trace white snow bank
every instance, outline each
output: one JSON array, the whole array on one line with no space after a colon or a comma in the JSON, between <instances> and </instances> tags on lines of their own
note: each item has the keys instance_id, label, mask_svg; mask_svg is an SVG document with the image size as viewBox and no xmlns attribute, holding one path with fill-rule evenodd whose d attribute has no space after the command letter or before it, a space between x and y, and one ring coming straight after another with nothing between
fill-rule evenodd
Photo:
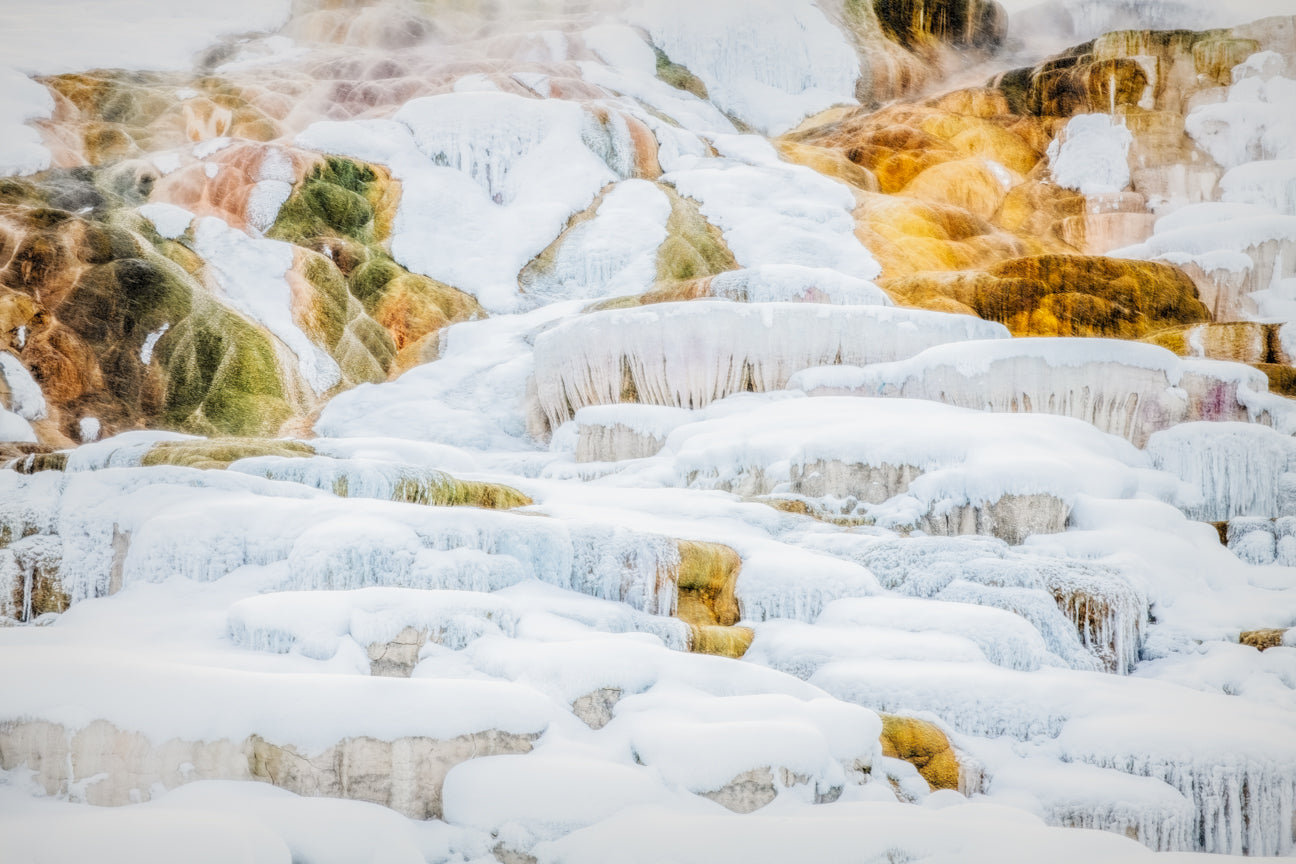
<instances>
[{"instance_id":1,"label":"white snow bank","mask_svg":"<svg viewBox=\"0 0 1296 864\"><path fill-rule=\"evenodd\" d=\"M907 489L881 491L887 503L869 511L882 521L903 524L931 508L994 502L1005 495L1048 494L1068 502L1081 493L1118 498L1132 496L1139 486L1136 468L1146 467L1146 459L1127 442L1070 418L1022 414L989 414L918 400L865 400L827 397L775 402L741 414L682 426L670 435L663 453L672 461L677 482L707 488L755 487L766 493L804 471L806 480L817 462L840 462L848 465L912 467L921 475L909 480ZM832 488L827 480L824 494L844 496L853 490Z\"/></svg>"},{"instance_id":2,"label":"white snow bank","mask_svg":"<svg viewBox=\"0 0 1296 864\"><path fill-rule=\"evenodd\" d=\"M139 732L159 743L173 738L204 741L240 741L254 733L275 744L293 744L307 752L320 752L344 738L365 735L387 740L413 735L444 739L491 729L523 734L543 731L553 715L553 704L530 688L508 682L422 679L408 680L355 676L286 675L235 670L143 658L138 652L117 652L106 646L88 654L78 646L8 646L0 658L0 674L15 690L3 707L4 720L42 719L76 730L99 718L124 729Z\"/></svg>"},{"instance_id":3,"label":"white snow bank","mask_svg":"<svg viewBox=\"0 0 1296 864\"><path fill-rule=\"evenodd\" d=\"M1039 860L1040 855L1057 864L1091 864L1094 860L1122 864L1148 861L1146 848L1126 838L1102 832L1077 832L1045 827L1041 820L1019 810L978 802L939 810L891 802L846 802L756 816L721 813L696 815L658 808L633 808L553 842L540 844L533 850L542 864L602 864L614 847L622 864L656 864L665 860L685 864L714 864L718 861L800 861L811 848L816 861L831 864L896 860L989 864L993 862Z\"/></svg>"},{"instance_id":4,"label":"white snow bank","mask_svg":"<svg viewBox=\"0 0 1296 864\"><path fill-rule=\"evenodd\" d=\"M1250 367L1181 358L1159 346L1122 340L1057 337L961 342L935 346L907 359L861 367L845 365L807 369L790 377L788 387L816 395L841 394L928 399L962 407L1000 412L1032 412L1063 415L1080 419L1141 446L1153 432L1199 416L1220 419L1250 418L1260 420L1265 411L1271 411L1270 422L1279 423L1290 413L1265 393L1268 385L1258 381Z\"/></svg>"}]
</instances>

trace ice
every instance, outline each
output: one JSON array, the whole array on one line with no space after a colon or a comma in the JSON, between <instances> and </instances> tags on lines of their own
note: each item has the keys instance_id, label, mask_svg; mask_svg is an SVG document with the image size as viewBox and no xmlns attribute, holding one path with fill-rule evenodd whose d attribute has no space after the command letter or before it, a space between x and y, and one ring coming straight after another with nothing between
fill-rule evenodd
<instances>
[{"instance_id":1,"label":"ice","mask_svg":"<svg viewBox=\"0 0 1296 864\"><path fill-rule=\"evenodd\" d=\"M830 603L841 599L873 596L882 593L877 579L865 568L856 563L785 546L767 545L745 550L744 562L736 593L741 606L744 622L759 622L782 618L805 622L814 621Z\"/></svg>"},{"instance_id":2,"label":"ice","mask_svg":"<svg viewBox=\"0 0 1296 864\"><path fill-rule=\"evenodd\" d=\"M12 354L6 351L0 351L0 380L7 386L9 393L7 406L0 405L0 410L5 409L23 419L30 421L44 420L47 416L47 408L42 390L23 364Z\"/></svg>"},{"instance_id":3,"label":"ice","mask_svg":"<svg viewBox=\"0 0 1296 864\"><path fill-rule=\"evenodd\" d=\"M578 430L575 457L578 462L613 461L650 456L660 451L668 434L677 427L694 419L693 412L684 409L630 403L617 405L597 405L584 407L577 411L574 419Z\"/></svg>"},{"instance_id":4,"label":"ice","mask_svg":"<svg viewBox=\"0 0 1296 864\"><path fill-rule=\"evenodd\" d=\"M977 643L989 661L1010 668L1037 668L1041 665L1066 665L1081 669L1102 668L1125 675L1138 660L1147 621L1148 600L1137 583L1110 565L1049 556L1007 546L1003 541L985 537L880 539L874 538L828 537L809 545L868 567L884 588L909 596L1002 609L1015 614L1015 624L1000 616L996 641L984 635ZM934 617L939 606L927 605L905 607L921 622ZM962 613L946 612L947 617L964 616L963 626L968 626L986 612L970 610Z\"/></svg>"},{"instance_id":5,"label":"ice","mask_svg":"<svg viewBox=\"0 0 1296 864\"><path fill-rule=\"evenodd\" d=\"M18 70L3 64L0 68L0 176L32 174L50 167L51 154L44 145L39 131L24 124L31 120L48 118L54 110L54 102L48 90ZM13 56L6 53L6 62Z\"/></svg>"},{"instance_id":6,"label":"ice","mask_svg":"<svg viewBox=\"0 0 1296 864\"><path fill-rule=\"evenodd\" d=\"M1010 801L1023 794L1036 800L1050 824L1076 828L1089 828L1123 833L1158 851L1185 851L1194 849L1196 815L1191 801L1170 786L1154 778L1133 776L1109 769L1075 763L1058 763L1051 760L1035 760L1002 767L995 771L989 792L990 800Z\"/></svg>"},{"instance_id":7,"label":"ice","mask_svg":"<svg viewBox=\"0 0 1296 864\"><path fill-rule=\"evenodd\" d=\"M70 472L98 470L111 467L138 467L149 449L157 443L169 441L198 440L196 436L160 430L136 430L122 433L93 443L82 445L69 453L66 470Z\"/></svg>"},{"instance_id":8,"label":"ice","mask_svg":"<svg viewBox=\"0 0 1296 864\"><path fill-rule=\"evenodd\" d=\"M1229 170L1220 180L1221 200L1227 202L1236 202L1257 205L1257 209L1268 208L1275 212L1296 217L1296 159L1251 162L1239 165Z\"/></svg>"},{"instance_id":9,"label":"ice","mask_svg":"<svg viewBox=\"0 0 1296 864\"><path fill-rule=\"evenodd\" d=\"M935 344L971 339L1003 338L1008 333L1001 325L966 316L886 307L838 307L819 304L743 304L697 301L593 313L562 323L535 339L535 374L540 406L554 429L582 406L622 402L623 378L628 377L640 402L677 407L702 407L719 398L745 390L767 391L782 388L795 371L831 362L860 364L893 360L912 355Z\"/></svg>"},{"instance_id":10,"label":"ice","mask_svg":"<svg viewBox=\"0 0 1296 864\"><path fill-rule=\"evenodd\" d=\"M662 177L682 194L699 202L701 213L721 230L738 263L746 267L789 264L832 269L863 280L874 280L882 268L854 234L854 196L848 187L806 167L781 162L771 144L753 136L715 136L714 143L722 158L682 160L681 166Z\"/></svg>"},{"instance_id":11,"label":"ice","mask_svg":"<svg viewBox=\"0 0 1296 864\"><path fill-rule=\"evenodd\" d=\"M1279 286L1282 279L1292 275L1296 262L1293 258L1293 238L1296 234L1296 215L1240 215L1238 203L1209 203L1184 208L1186 213L1163 230L1162 226L1144 243L1111 252L1112 257L1159 259L1199 274L1195 277L1202 300L1219 320L1252 316L1264 302L1258 293ZM1241 212L1257 214L1259 207Z\"/></svg>"},{"instance_id":12,"label":"ice","mask_svg":"<svg viewBox=\"0 0 1296 864\"><path fill-rule=\"evenodd\" d=\"M1105 114L1082 114L1071 117L1063 131L1050 143L1047 153L1053 178L1058 185L1077 190L1086 195L1096 195L1121 192L1130 182L1128 151L1134 139L1122 120Z\"/></svg>"},{"instance_id":13,"label":"ice","mask_svg":"<svg viewBox=\"0 0 1296 864\"><path fill-rule=\"evenodd\" d=\"M294 321L291 289L284 277L293 264L293 247L285 242L252 238L214 217L204 217L196 223L194 249L209 262L224 301L263 325L286 345L297 358L299 372L316 394L323 394L341 381L341 371L336 362L322 349L313 343Z\"/></svg>"},{"instance_id":14,"label":"ice","mask_svg":"<svg viewBox=\"0 0 1296 864\"><path fill-rule=\"evenodd\" d=\"M1185 510L1191 518L1207 521L1224 521L1239 516L1285 516L1282 488L1284 478L1296 465L1296 441L1269 428L1244 423L1185 423L1154 434L1148 441L1147 450L1157 468L1178 476L1199 494L1199 501L1187 504Z\"/></svg>"},{"instance_id":15,"label":"ice","mask_svg":"<svg viewBox=\"0 0 1296 864\"><path fill-rule=\"evenodd\" d=\"M716 107L769 135L787 131L803 118L838 103L854 104L856 82L861 76L861 62L847 36L810 0L742 2L735 0L644 2L630 12L629 20L646 28L654 43L673 61L687 68L704 81Z\"/></svg>"},{"instance_id":16,"label":"ice","mask_svg":"<svg viewBox=\"0 0 1296 864\"><path fill-rule=\"evenodd\" d=\"M1210 703L1203 703L1200 710L1183 713L1171 729L1147 715L1090 717L1070 723L1057 742L1067 758L1163 781L1193 802L1196 818L1189 836L1197 835L1196 847L1208 852L1254 855L1287 855L1294 849L1291 821L1296 811L1296 750L1293 746L1289 716L1272 716L1263 711L1246 718L1232 718ZM1222 730L1235 730L1237 734L1221 734Z\"/></svg>"},{"instance_id":17,"label":"ice","mask_svg":"<svg viewBox=\"0 0 1296 864\"><path fill-rule=\"evenodd\" d=\"M804 679L811 677L818 668L828 662L853 659L918 660L937 660L971 662L985 661L985 657L974 642L962 636L933 631L908 632L884 622L881 626L832 626L824 624L822 614L819 624L811 625L790 621L774 620L757 626L755 640L743 659L751 662L761 663ZM829 609L844 601L835 601Z\"/></svg>"},{"instance_id":18,"label":"ice","mask_svg":"<svg viewBox=\"0 0 1296 864\"><path fill-rule=\"evenodd\" d=\"M648 181L631 179L619 183L604 195L592 219L573 226L564 236L554 258L531 278L523 277L521 284L525 292L544 299L581 299L636 294L648 290L656 279L658 248L667 236L666 223L671 214L671 205L665 193Z\"/></svg>"}]
</instances>

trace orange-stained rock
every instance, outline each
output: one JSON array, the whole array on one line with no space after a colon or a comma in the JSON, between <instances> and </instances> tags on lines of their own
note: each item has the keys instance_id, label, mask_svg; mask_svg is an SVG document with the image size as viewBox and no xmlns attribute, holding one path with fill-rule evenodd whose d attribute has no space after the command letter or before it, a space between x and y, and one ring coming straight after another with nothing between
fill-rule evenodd
<instances>
[{"instance_id":1,"label":"orange-stained rock","mask_svg":"<svg viewBox=\"0 0 1296 864\"><path fill-rule=\"evenodd\" d=\"M1208 321L1209 316L1189 278L1169 264L1075 255L1042 255L1004 261L983 270L948 273L924 273L883 281L882 288L909 305L925 305L934 297L950 298L974 309L981 317L1002 322L1016 335L1098 336L1134 339L1173 325Z\"/></svg>"},{"instance_id":2,"label":"orange-stained rock","mask_svg":"<svg viewBox=\"0 0 1296 864\"><path fill-rule=\"evenodd\" d=\"M1262 629L1242 632L1239 637L1239 642L1262 651L1283 645L1285 636L1289 631L1285 629Z\"/></svg>"},{"instance_id":3,"label":"orange-stained rock","mask_svg":"<svg viewBox=\"0 0 1296 864\"><path fill-rule=\"evenodd\" d=\"M941 789L960 790L960 768L957 755L944 732L933 723L915 718L880 713L882 732L880 738L883 756L901 759L912 764L933 790Z\"/></svg>"},{"instance_id":4,"label":"orange-stained rock","mask_svg":"<svg viewBox=\"0 0 1296 864\"><path fill-rule=\"evenodd\" d=\"M1007 170L998 165L998 171L984 159L975 157L941 163L925 170L911 181L901 193L930 203L951 205L988 221L995 216L1015 179Z\"/></svg>"}]
</instances>

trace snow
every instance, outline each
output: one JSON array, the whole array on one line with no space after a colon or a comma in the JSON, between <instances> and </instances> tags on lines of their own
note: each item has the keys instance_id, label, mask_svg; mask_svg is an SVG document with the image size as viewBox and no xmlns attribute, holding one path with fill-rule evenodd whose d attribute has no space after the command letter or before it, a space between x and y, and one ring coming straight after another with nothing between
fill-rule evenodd
<instances>
[{"instance_id":1,"label":"snow","mask_svg":"<svg viewBox=\"0 0 1296 864\"><path fill-rule=\"evenodd\" d=\"M293 262L293 247L286 242L252 238L214 217L204 217L197 222L194 234L194 249L210 263L222 300L264 326L287 346L297 358L299 372L315 393L322 394L341 381L341 371L337 364L326 352L311 341L293 319L291 290L285 277Z\"/></svg>"},{"instance_id":2,"label":"snow","mask_svg":"<svg viewBox=\"0 0 1296 864\"><path fill-rule=\"evenodd\" d=\"M249 194L246 210L249 225L257 232L265 232L273 226L283 205L291 194L293 184L296 179L291 160L283 151L277 148L268 148L264 154L258 171L257 180Z\"/></svg>"},{"instance_id":3,"label":"snow","mask_svg":"<svg viewBox=\"0 0 1296 864\"><path fill-rule=\"evenodd\" d=\"M7 701L7 716L46 720L77 730L98 717L159 742L172 738L238 741L254 733L273 743L294 743L307 752L320 752L343 738L364 735L387 740L414 735L442 739L492 729L525 734L543 731L553 714L549 703L527 687L506 682L420 679L404 682L380 677L330 676L324 688L309 675L293 676L182 665L159 658L150 662L135 654L106 649L87 657L83 651L60 647L47 651L46 667L59 668L63 676L57 688L39 686L42 665L32 662L42 649L9 647L0 662L5 679L24 690ZM213 704L241 705L244 711L211 711ZM166 693L169 706L159 711L157 695Z\"/></svg>"},{"instance_id":4,"label":"snow","mask_svg":"<svg viewBox=\"0 0 1296 864\"><path fill-rule=\"evenodd\" d=\"M1227 202L1239 202L1256 205L1258 209L1267 208L1274 212L1290 216L1296 216L1296 159L1252 161L1238 165L1226 172L1220 180L1221 200Z\"/></svg>"},{"instance_id":5,"label":"snow","mask_svg":"<svg viewBox=\"0 0 1296 864\"><path fill-rule=\"evenodd\" d=\"M1135 468L1145 464L1140 453L1127 443L1069 418L1022 414L986 414L918 400L891 399L878 401L826 397L813 399L778 401L747 412L679 427L667 439L665 453L672 461L677 482L712 488L754 488L759 495L788 480L839 497L864 490L840 484L823 463L899 469L911 465L916 478L881 486L869 512L881 521L905 525L909 506L921 507L917 516L931 509L993 502L1006 495L1043 493L1068 501L1081 493L1126 498L1139 487ZM950 427L960 428L956 439L945 433Z\"/></svg>"},{"instance_id":6,"label":"snow","mask_svg":"<svg viewBox=\"0 0 1296 864\"><path fill-rule=\"evenodd\" d=\"M670 202L665 193L648 181L631 179L617 184L602 199L592 219L574 226L564 236L553 263L532 280L523 280L523 291L545 299L584 299L642 293L651 287L656 278L658 248L667 236L666 224L671 212Z\"/></svg>"},{"instance_id":7,"label":"snow","mask_svg":"<svg viewBox=\"0 0 1296 864\"><path fill-rule=\"evenodd\" d=\"M719 135L712 140L721 158L686 158L661 179L686 196L699 202L701 214L722 230L726 242L739 264L745 267L788 264L833 269L862 280L874 280L882 268L854 234L854 196L848 187L811 169L782 162L771 144L755 136Z\"/></svg>"},{"instance_id":8,"label":"snow","mask_svg":"<svg viewBox=\"0 0 1296 864\"><path fill-rule=\"evenodd\" d=\"M89 443L98 440L101 428L101 424L98 418L92 417L83 417L78 422L78 430L82 441Z\"/></svg>"},{"instance_id":9,"label":"snow","mask_svg":"<svg viewBox=\"0 0 1296 864\"><path fill-rule=\"evenodd\" d=\"M33 421L45 419L47 415L47 406L41 389L23 364L11 353L0 350L0 378L9 390L8 406L4 406L12 413L25 420Z\"/></svg>"},{"instance_id":10,"label":"snow","mask_svg":"<svg viewBox=\"0 0 1296 864\"><path fill-rule=\"evenodd\" d=\"M15 413L0 407L0 441L9 442L36 443L37 439L34 431L27 420Z\"/></svg>"},{"instance_id":11,"label":"snow","mask_svg":"<svg viewBox=\"0 0 1296 864\"><path fill-rule=\"evenodd\" d=\"M1114 117L1104 114L1082 114L1073 116L1059 135L1050 143L1047 153L1053 178L1058 185L1077 190L1086 195L1118 193L1130 183L1128 152L1134 138L1121 118L1119 124Z\"/></svg>"},{"instance_id":12,"label":"snow","mask_svg":"<svg viewBox=\"0 0 1296 864\"><path fill-rule=\"evenodd\" d=\"M401 202L393 228L391 253L403 266L474 294L490 312L518 310L517 275L524 265L556 238L571 216L587 207L606 184L631 175L634 152L622 117L615 113L602 122L574 102L529 99L504 93L470 92L425 97L408 102L389 120L319 121L297 136L297 145L385 164L402 184Z\"/></svg>"},{"instance_id":13,"label":"snow","mask_svg":"<svg viewBox=\"0 0 1296 864\"><path fill-rule=\"evenodd\" d=\"M652 77L656 74L656 56L651 46L647 44L632 27L616 24L603 24L583 30L581 37L587 47L607 65L636 75Z\"/></svg>"},{"instance_id":14,"label":"snow","mask_svg":"<svg viewBox=\"0 0 1296 864\"><path fill-rule=\"evenodd\" d=\"M50 167L51 156L37 130L25 124L29 121L51 117L54 107L53 98L47 89L16 69L4 64L0 69L0 176L32 174ZM6 54L6 61L10 61L10 55Z\"/></svg>"},{"instance_id":15,"label":"snow","mask_svg":"<svg viewBox=\"0 0 1296 864\"><path fill-rule=\"evenodd\" d=\"M152 222L159 235L165 239L175 239L186 233L194 218L194 214L175 205L164 203L149 203L138 208L140 213Z\"/></svg>"},{"instance_id":16,"label":"snow","mask_svg":"<svg viewBox=\"0 0 1296 864\"><path fill-rule=\"evenodd\" d=\"M1254 161L1296 158L1293 141L1296 130L1296 120L1287 109L1296 91L1296 80L1279 77L1264 80L1258 77L1243 79L1229 88L1228 101L1196 107L1185 119L1186 133L1226 170Z\"/></svg>"},{"instance_id":17,"label":"snow","mask_svg":"<svg viewBox=\"0 0 1296 864\"><path fill-rule=\"evenodd\" d=\"M147 365L151 362L152 356L158 342L170 328L170 322L164 322L162 326L156 330L149 332L146 336L141 348L139 357L141 363Z\"/></svg>"},{"instance_id":18,"label":"snow","mask_svg":"<svg viewBox=\"0 0 1296 864\"><path fill-rule=\"evenodd\" d=\"M623 68L584 61L577 64L584 79L605 89L630 98L636 101L623 100L624 107L652 129L659 139L659 158L665 170L673 170L682 146L692 155L702 155L705 149L700 140L684 130L700 133L732 133L736 131L732 122L711 103L655 78L655 57L651 72L640 73ZM638 106L642 106L673 121L678 127L669 125Z\"/></svg>"},{"instance_id":19,"label":"snow","mask_svg":"<svg viewBox=\"0 0 1296 864\"><path fill-rule=\"evenodd\" d=\"M629 21L644 27L654 42L674 62L686 67L704 82L717 108L770 135L788 131L805 117L839 103L855 104L855 84L861 76L861 63L848 38L811 0L741 2L737 0L655 0L641 3L629 11Z\"/></svg>"}]
</instances>

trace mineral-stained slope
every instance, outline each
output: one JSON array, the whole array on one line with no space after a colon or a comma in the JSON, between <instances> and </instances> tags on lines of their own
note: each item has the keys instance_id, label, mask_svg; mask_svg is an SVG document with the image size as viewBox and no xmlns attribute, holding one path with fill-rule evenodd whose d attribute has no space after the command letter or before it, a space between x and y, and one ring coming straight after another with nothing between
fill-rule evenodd
<instances>
[{"instance_id":1,"label":"mineral-stained slope","mask_svg":"<svg viewBox=\"0 0 1296 864\"><path fill-rule=\"evenodd\" d=\"M1296 849L1296 228L1296 20L1289 9L1107 0L618 0L232 1L201 11L166 3L65 1L0 8L0 832L4 861L509 862L1146 860L1154 851L1290 856Z\"/></svg>"}]
</instances>

